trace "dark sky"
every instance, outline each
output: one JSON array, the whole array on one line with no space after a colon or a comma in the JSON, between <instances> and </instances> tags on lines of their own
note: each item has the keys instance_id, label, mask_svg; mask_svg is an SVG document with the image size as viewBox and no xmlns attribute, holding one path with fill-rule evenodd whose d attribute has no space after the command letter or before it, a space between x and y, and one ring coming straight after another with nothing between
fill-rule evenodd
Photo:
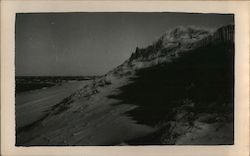
<instances>
[{"instance_id":1,"label":"dark sky","mask_svg":"<svg viewBox=\"0 0 250 156\"><path fill-rule=\"evenodd\" d=\"M135 50L136 46L140 47L144 47L150 44L168 30L177 26L181 26L192 25L201 27L216 28L228 24L232 24L234 20L232 15L206 14L165 13L31 13L22 13L16 15L16 52L16 76L50 76L60 75L64 76L85 75L90 75L103 74L125 61L131 54Z\"/></svg>"}]
</instances>

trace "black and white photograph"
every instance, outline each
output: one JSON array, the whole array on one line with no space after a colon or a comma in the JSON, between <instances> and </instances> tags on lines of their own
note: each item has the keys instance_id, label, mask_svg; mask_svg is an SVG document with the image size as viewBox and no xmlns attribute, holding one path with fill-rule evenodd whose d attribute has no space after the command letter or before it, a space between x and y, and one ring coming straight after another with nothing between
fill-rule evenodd
<instances>
[{"instance_id":1,"label":"black and white photograph","mask_svg":"<svg viewBox=\"0 0 250 156\"><path fill-rule=\"evenodd\" d=\"M106 146L171 145L234 145L235 141L234 130L234 124L235 58L235 15L230 13L144 12L27 12L15 14L15 146Z\"/></svg>"}]
</instances>

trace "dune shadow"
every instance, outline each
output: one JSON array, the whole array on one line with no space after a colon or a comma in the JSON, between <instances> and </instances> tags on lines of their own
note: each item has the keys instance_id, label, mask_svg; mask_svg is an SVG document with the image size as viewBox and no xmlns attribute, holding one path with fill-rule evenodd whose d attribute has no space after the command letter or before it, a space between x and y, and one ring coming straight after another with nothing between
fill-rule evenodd
<instances>
[{"instance_id":1,"label":"dune shadow","mask_svg":"<svg viewBox=\"0 0 250 156\"><path fill-rule=\"evenodd\" d=\"M172 110L182 105L185 100L192 101L195 105L191 111L195 113L210 113L229 114L233 114L234 104L233 105L234 97L234 43L218 43L218 44L203 48L201 48L185 53L179 58L170 63L155 66L137 71L135 78L130 78L133 82L120 88L121 92L119 95L113 95L108 97L121 100L121 103L127 103L137 105L139 107L127 113L140 123L154 126L162 120L172 120Z\"/></svg>"}]
</instances>

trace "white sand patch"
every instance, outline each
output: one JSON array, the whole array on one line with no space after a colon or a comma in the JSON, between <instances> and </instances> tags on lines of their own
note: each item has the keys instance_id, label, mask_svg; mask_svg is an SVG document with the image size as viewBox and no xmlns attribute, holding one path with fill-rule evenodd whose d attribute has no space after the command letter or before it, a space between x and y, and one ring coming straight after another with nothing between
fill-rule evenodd
<instances>
[{"instance_id":1,"label":"white sand patch","mask_svg":"<svg viewBox=\"0 0 250 156\"><path fill-rule=\"evenodd\" d=\"M137 107L129 104L123 104L113 105L121 102L121 101L109 98L110 93L117 93L118 88L123 85L129 83L128 79L124 79L112 80L112 85L102 86L94 85L92 84L90 88L86 87L84 88L87 90L95 89L99 91L88 96L72 96L72 98L76 100L68 106L70 107L64 112L57 114L52 113L38 125L27 131L21 132L18 136L20 140L22 140L21 144L28 145L112 145L119 144L133 138L140 137L152 133L155 129L149 126L137 124L137 122L128 116L124 115L124 113ZM80 95L84 95L88 92L84 92Z\"/></svg>"},{"instance_id":2,"label":"white sand patch","mask_svg":"<svg viewBox=\"0 0 250 156\"><path fill-rule=\"evenodd\" d=\"M51 107L59 102L64 98L68 96L73 92L79 88L80 88L91 81L77 81L75 82L62 84L61 86L56 86L42 90L36 90L32 92L21 93L16 95L16 103L15 107L16 111L16 126L17 128L25 126L37 120L43 116Z\"/></svg>"}]
</instances>

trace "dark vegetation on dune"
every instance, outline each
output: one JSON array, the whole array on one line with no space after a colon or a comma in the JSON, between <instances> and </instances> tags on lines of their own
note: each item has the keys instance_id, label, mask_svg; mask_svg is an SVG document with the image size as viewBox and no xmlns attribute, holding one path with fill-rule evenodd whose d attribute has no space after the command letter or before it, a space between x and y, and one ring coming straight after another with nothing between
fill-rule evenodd
<instances>
[{"instance_id":1,"label":"dark vegetation on dune","mask_svg":"<svg viewBox=\"0 0 250 156\"><path fill-rule=\"evenodd\" d=\"M109 97L122 100L122 103L128 103L138 105L139 107L127 113L140 123L154 126L163 120L172 120L171 112L173 109L183 105L184 101L191 101L194 105L191 111L197 114L202 113L232 114L233 119L234 75L234 44L232 43L221 42L216 44L194 50L184 54L180 58L176 59L171 63L163 64L137 71L137 77L133 79L133 83L120 88L122 92L118 95L113 95Z\"/></svg>"}]
</instances>

